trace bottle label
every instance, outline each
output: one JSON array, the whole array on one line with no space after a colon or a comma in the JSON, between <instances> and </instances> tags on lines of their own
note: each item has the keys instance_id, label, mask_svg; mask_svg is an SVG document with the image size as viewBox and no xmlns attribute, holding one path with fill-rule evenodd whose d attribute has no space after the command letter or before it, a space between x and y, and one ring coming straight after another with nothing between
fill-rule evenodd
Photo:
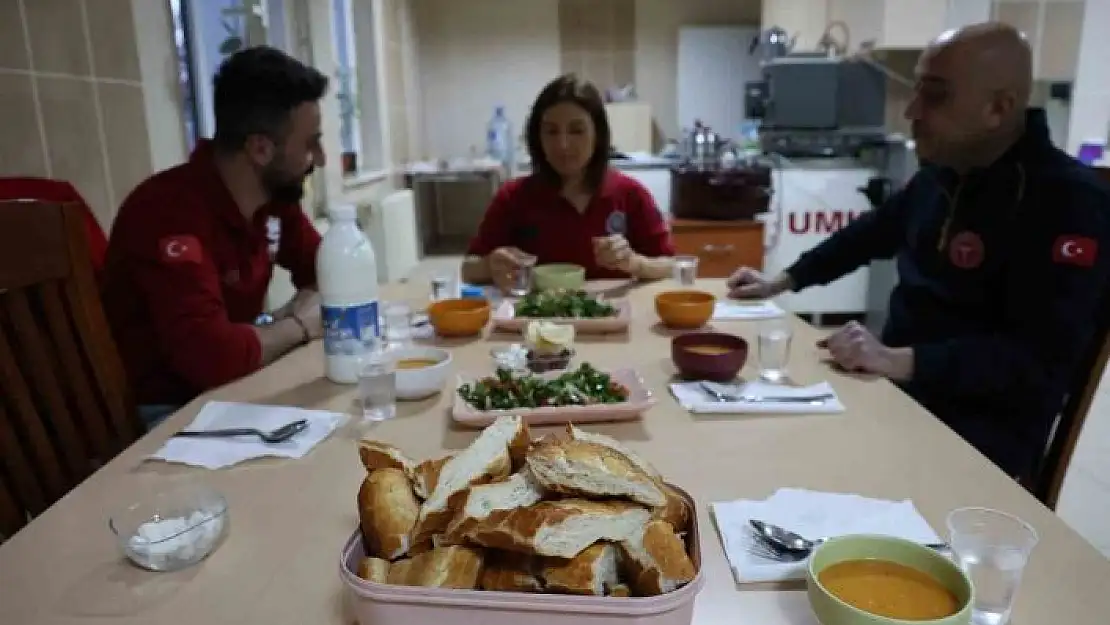
<instances>
[{"instance_id":1,"label":"bottle label","mask_svg":"<svg viewBox=\"0 0 1110 625\"><path fill-rule=\"evenodd\" d=\"M324 331L324 347L326 355L336 355L357 356L373 348L380 335L379 318L379 301L373 301L347 306L322 306L322 320Z\"/></svg>"}]
</instances>

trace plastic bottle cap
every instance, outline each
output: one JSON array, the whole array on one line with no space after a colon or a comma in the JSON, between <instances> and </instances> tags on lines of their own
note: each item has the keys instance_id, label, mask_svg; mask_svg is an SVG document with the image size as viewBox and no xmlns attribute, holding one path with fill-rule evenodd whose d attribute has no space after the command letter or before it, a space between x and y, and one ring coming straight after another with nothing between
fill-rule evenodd
<instances>
[{"instance_id":1,"label":"plastic bottle cap","mask_svg":"<svg viewBox=\"0 0 1110 625\"><path fill-rule=\"evenodd\" d=\"M355 220L357 217L357 207L352 204L338 204L336 205L329 206L328 211L330 219L335 220Z\"/></svg>"},{"instance_id":2,"label":"plastic bottle cap","mask_svg":"<svg viewBox=\"0 0 1110 625\"><path fill-rule=\"evenodd\" d=\"M460 288L460 297L468 299L480 299L484 298L484 292L481 286L465 285Z\"/></svg>"}]
</instances>

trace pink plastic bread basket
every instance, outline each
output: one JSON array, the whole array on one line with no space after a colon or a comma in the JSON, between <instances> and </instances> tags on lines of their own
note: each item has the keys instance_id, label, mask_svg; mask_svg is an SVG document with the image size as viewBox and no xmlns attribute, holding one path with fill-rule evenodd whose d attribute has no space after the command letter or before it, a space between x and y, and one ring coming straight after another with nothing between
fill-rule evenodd
<instances>
[{"instance_id":1,"label":"pink plastic bread basket","mask_svg":"<svg viewBox=\"0 0 1110 625\"><path fill-rule=\"evenodd\" d=\"M691 625L696 595L703 585L697 509L686 491L677 488L692 510L691 530L686 537L687 547L697 571L695 578L687 585L671 593L650 597L599 597L472 590L438 589L380 584L364 580L356 575L358 563L364 552L359 531L355 531L344 547L340 563L340 574L348 589L351 608L360 625L526 625L530 622L562 625Z\"/></svg>"}]
</instances>

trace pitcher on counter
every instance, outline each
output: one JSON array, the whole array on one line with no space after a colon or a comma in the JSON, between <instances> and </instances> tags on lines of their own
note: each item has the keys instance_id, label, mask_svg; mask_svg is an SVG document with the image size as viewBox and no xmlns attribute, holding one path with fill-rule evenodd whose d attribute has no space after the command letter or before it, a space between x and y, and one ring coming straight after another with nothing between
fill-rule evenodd
<instances>
[{"instance_id":1,"label":"pitcher on counter","mask_svg":"<svg viewBox=\"0 0 1110 625\"><path fill-rule=\"evenodd\" d=\"M1075 379L1082 356L1105 335L1108 273L1110 269L1110 190L1091 170L1051 144L1044 111L1027 108L1032 83L1031 51L1022 34L1008 26L988 22L945 33L926 49L918 63L916 92L906 111L923 166L900 193L821 243L776 277L765 277L750 268L739 268L728 281L733 298L765 298L831 282L876 258L896 258L900 281L890 297L889 318L880 338L857 323L849 324L819 343L841 367L888 377L1014 478L1031 478L1045 449L1052 426Z\"/></svg>"},{"instance_id":2,"label":"pitcher on counter","mask_svg":"<svg viewBox=\"0 0 1110 625\"><path fill-rule=\"evenodd\" d=\"M549 83L538 95L528 119L526 139L533 169L532 174L505 183L493 199L470 246L462 266L462 280L476 284L493 283L505 290L512 288L516 270L525 264L563 262L584 266L588 279L633 277L644 279L656 279L672 275L674 249L668 228L648 191L638 182L609 166L610 129L602 98L593 85L566 74Z\"/></svg>"}]
</instances>

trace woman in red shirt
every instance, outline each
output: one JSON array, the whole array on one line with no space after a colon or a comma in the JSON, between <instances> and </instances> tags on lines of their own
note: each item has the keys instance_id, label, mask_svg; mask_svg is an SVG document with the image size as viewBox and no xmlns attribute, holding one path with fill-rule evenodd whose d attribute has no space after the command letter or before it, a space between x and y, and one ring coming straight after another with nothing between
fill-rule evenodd
<instances>
[{"instance_id":1,"label":"woman in red shirt","mask_svg":"<svg viewBox=\"0 0 1110 625\"><path fill-rule=\"evenodd\" d=\"M588 279L619 278L658 279L672 274L674 250L667 225L648 191L639 183L609 166L610 128L600 94L593 85L566 74L548 84L539 95L528 119L526 138L534 173L505 183L495 196L470 246L462 268L462 280L476 284L493 282L505 290L511 286L514 272L524 263L573 263L585 267Z\"/></svg>"}]
</instances>

